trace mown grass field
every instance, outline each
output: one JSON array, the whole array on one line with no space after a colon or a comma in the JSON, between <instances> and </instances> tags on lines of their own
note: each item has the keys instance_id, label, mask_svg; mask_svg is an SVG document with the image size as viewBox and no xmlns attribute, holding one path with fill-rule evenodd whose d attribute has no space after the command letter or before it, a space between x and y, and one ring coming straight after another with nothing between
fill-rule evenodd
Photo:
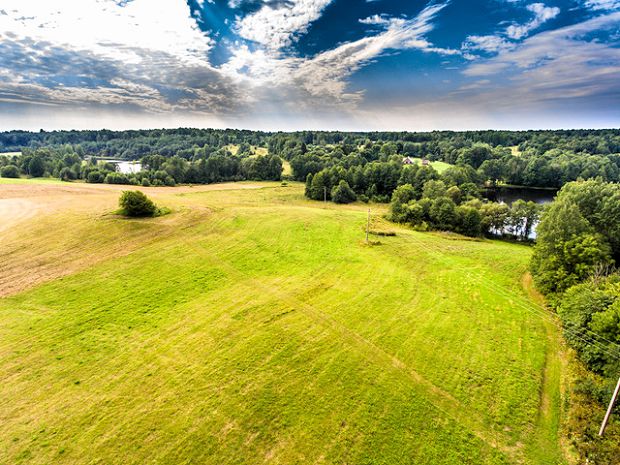
<instances>
[{"instance_id":1,"label":"mown grass field","mask_svg":"<svg viewBox=\"0 0 620 465\"><path fill-rule=\"evenodd\" d=\"M527 247L499 242L471 240L392 227L395 237L372 237L381 244L364 244L365 205L344 207L303 200L303 185L262 184L260 189L243 183L219 189L150 189L147 193L174 213L151 220L127 220L108 214L116 208L118 190L102 189L50 216L40 212L0 234L0 283L19 275L20 287L4 293L0 305L0 463L15 464L485 464L563 464L559 441L561 372L557 329L540 315L523 279L530 251ZM50 185L40 202L53 197L56 186ZM373 206L376 228L383 207ZM24 266L33 280L22 276Z\"/></svg>"},{"instance_id":2,"label":"mown grass field","mask_svg":"<svg viewBox=\"0 0 620 465\"><path fill-rule=\"evenodd\" d=\"M454 165L441 161L431 161L430 164L439 174L441 174ZM423 159L419 158L411 157L417 164L421 164Z\"/></svg>"},{"instance_id":3,"label":"mown grass field","mask_svg":"<svg viewBox=\"0 0 620 465\"><path fill-rule=\"evenodd\" d=\"M24 177L16 178L8 178L0 177L0 184L67 184L62 181L56 178L28 178Z\"/></svg>"}]
</instances>

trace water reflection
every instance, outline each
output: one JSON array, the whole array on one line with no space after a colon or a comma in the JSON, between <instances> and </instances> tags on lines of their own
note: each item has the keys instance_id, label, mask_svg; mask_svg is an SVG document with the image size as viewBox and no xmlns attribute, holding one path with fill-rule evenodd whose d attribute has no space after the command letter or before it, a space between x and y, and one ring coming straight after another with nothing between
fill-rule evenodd
<instances>
[{"instance_id":1,"label":"water reflection","mask_svg":"<svg viewBox=\"0 0 620 465\"><path fill-rule=\"evenodd\" d=\"M142 164L138 161L130 161L114 159L99 159L99 163L110 163L115 165L116 171L123 174L134 174L142 171Z\"/></svg>"},{"instance_id":2,"label":"water reflection","mask_svg":"<svg viewBox=\"0 0 620 465\"><path fill-rule=\"evenodd\" d=\"M500 203L504 203L510 206L517 200L532 201L540 205L550 204L553 201L557 193L557 189L546 189L522 187L507 187L503 186L492 189L490 187L483 192L484 197L491 201ZM523 225L519 225L516 227L506 226L500 231L493 231L498 236L506 234L515 235ZM530 239L535 239L538 222L535 222L528 237Z\"/></svg>"},{"instance_id":3,"label":"water reflection","mask_svg":"<svg viewBox=\"0 0 620 465\"><path fill-rule=\"evenodd\" d=\"M546 189L522 187L506 187L502 186L494 189L485 189L483 196L489 200L510 205L520 199L526 201L532 201L538 204L547 204L553 201L557 193L557 189Z\"/></svg>"}]
</instances>

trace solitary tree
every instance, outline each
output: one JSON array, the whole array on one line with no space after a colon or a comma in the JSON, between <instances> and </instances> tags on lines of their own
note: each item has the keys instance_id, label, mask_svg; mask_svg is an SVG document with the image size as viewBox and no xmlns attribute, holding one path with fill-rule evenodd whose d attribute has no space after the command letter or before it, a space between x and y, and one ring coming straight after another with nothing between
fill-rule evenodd
<instances>
[{"instance_id":1,"label":"solitary tree","mask_svg":"<svg viewBox=\"0 0 620 465\"><path fill-rule=\"evenodd\" d=\"M126 216L137 217L145 217L154 216L157 211L157 207L145 194L140 191L124 191L119 200L119 204Z\"/></svg>"}]
</instances>

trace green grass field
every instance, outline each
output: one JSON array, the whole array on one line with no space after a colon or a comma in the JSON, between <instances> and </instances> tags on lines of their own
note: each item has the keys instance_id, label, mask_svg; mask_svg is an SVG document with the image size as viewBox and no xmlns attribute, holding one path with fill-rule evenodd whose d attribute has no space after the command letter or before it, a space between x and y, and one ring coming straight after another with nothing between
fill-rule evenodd
<instances>
[{"instance_id":1,"label":"green grass field","mask_svg":"<svg viewBox=\"0 0 620 465\"><path fill-rule=\"evenodd\" d=\"M68 184L62 181L57 178L28 178L24 177L18 178L8 178L0 177L0 184Z\"/></svg>"},{"instance_id":2,"label":"green grass field","mask_svg":"<svg viewBox=\"0 0 620 465\"><path fill-rule=\"evenodd\" d=\"M173 209L173 214L151 220L127 220L105 214L116 208L116 192L97 199L90 212L70 212L43 219L33 218L28 234L12 236L7 243L19 254L19 241L28 241L31 251L47 248L36 240L58 241L59 248L78 227L83 260L129 235L150 238L126 255L100 260L78 272L53 279L0 300L0 463L5 464L459 464L563 464L559 435L561 408L558 330L538 313L535 301L523 284L530 248L501 242L466 240L454 235L420 233L390 225L396 237L372 237L381 244L365 245L366 205L342 207L304 200L300 183L282 187L275 183L266 188L177 193L158 188L155 201ZM372 206L378 226L384 206Z\"/></svg>"},{"instance_id":3,"label":"green grass field","mask_svg":"<svg viewBox=\"0 0 620 465\"><path fill-rule=\"evenodd\" d=\"M439 174L441 174L454 165L452 165L448 163L440 161L431 161L430 164ZM419 158L411 157L416 163L421 164L423 159Z\"/></svg>"}]
</instances>

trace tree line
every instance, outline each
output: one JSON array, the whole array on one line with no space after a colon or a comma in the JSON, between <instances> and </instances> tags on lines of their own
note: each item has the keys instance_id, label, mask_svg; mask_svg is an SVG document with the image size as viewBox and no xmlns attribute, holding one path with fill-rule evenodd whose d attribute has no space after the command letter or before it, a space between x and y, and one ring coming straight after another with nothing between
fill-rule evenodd
<instances>
[{"instance_id":1,"label":"tree line","mask_svg":"<svg viewBox=\"0 0 620 465\"><path fill-rule=\"evenodd\" d=\"M574 394L582 400L585 407L569 419L570 428L577 433L572 436L572 441L584 463L614 463L620 455L620 444L611 438L620 433L620 422L612 423L607 437L593 442L600 418L593 418L591 405L603 406L608 401L620 371L620 274L616 267L620 261L620 184L604 182L600 179L568 183L559 192L554 202L544 211L537 229L537 239L530 267L537 286L548 298L561 320L566 340L590 372L583 375L577 380Z\"/></svg>"},{"instance_id":2,"label":"tree line","mask_svg":"<svg viewBox=\"0 0 620 465\"><path fill-rule=\"evenodd\" d=\"M379 161L401 160L405 157L423 158L431 161L442 161L453 165L470 166L478 171L481 179L491 185L503 184L536 187L558 188L566 183L580 179L598 178L611 182L620 182L620 154L616 153L594 154L557 149L542 151L529 147L520 152L517 147L492 146L486 143L476 142L468 144L461 140L458 144L452 140L429 143L394 142L381 143L368 141L359 146L344 144L320 146L308 146L302 143L278 152L284 158L290 161L295 179L303 182L309 173L315 173L323 169L338 166L349 167Z\"/></svg>"},{"instance_id":3,"label":"tree line","mask_svg":"<svg viewBox=\"0 0 620 465\"><path fill-rule=\"evenodd\" d=\"M65 181L70 181L80 179L90 183L101 183L152 186L173 186L179 183L209 183L248 180L280 180L282 172L282 161L277 155L255 155L251 149L239 148L236 155L223 148L217 151L208 153L203 150L197 150L190 160L177 156L168 157L158 154L145 156L140 160L143 168L140 172L127 174L118 172L114 163L93 156L83 159L69 144L56 148L25 149L18 155L0 157L0 176L14 178L24 175L31 177L55 177Z\"/></svg>"},{"instance_id":4,"label":"tree line","mask_svg":"<svg viewBox=\"0 0 620 465\"><path fill-rule=\"evenodd\" d=\"M0 133L0 152L22 151L32 153L44 150L63 153L69 151L84 161L92 157L137 160L157 154L167 158L178 157L191 163L216 156L242 159L251 154L255 147L268 148L268 152L290 162L295 180L306 181L307 175L338 166L348 169L376 162L402 161L403 157L414 157L474 168L479 174L482 182L492 185L501 183L537 187L559 187L574 180L598 178L612 182L620 182L620 130L496 131L472 131L464 132L438 131L421 133L403 132L351 132L325 131L275 132L179 128L166 130L108 131L42 131L36 132L12 131ZM237 169L223 169L224 174L211 177L231 180L247 177L240 165ZM39 173L36 159L31 169L7 162L6 157L0 157L0 169L10 165L17 166L21 174ZM64 164L64 177L84 178L75 165ZM391 192L378 193L370 192L362 195L390 200ZM13 166L5 169L6 176L15 175ZM238 147L238 152L233 155L229 150L231 145ZM160 177L151 177L152 182L166 182ZM52 165L43 171L56 175ZM190 178L196 178L194 170L190 170Z\"/></svg>"}]
</instances>

